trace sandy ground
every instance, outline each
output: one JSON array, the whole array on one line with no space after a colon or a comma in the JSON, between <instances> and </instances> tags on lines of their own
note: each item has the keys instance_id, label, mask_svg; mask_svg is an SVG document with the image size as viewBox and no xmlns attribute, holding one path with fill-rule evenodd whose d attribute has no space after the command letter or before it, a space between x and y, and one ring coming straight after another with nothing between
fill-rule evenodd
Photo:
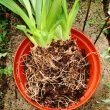
<instances>
[{"instance_id":1,"label":"sandy ground","mask_svg":"<svg viewBox=\"0 0 110 110\"><path fill-rule=\"evenodd\" d=\"M102 61L103 65L103 68L102 79L98 88L93 97L84 105L77 109L78 110L107 110L107 106L101 103L101 99L110 98L110 90L107 89L104 84L110 82L110 62L104 60ZM9 87L6 94L5 93L4 104L4 110L38 110L35 108L26 101L21 95L16 87L13 77L14 76L10 77L9 76L8 81ZM84 33L90 37L91 37L92 41L94 41L99 32L103 22L104 18L103 16L104 16L102 8L102 4L101 4L100 0L98 0L94 3L93 1L92 3L90 12L88 21L86 27L85 31ZM7 66L8 64L8 63L13 62L14 54L21 41L24 39L23 35L16 30L13 30L10 35L11 41L10 39L10 44L9 48L11 52L10 53L7 60ZM78 18L76 23L75 26L77 28L80 30L82 30L84 18L85 18L85 14L87 7L87 2L85 1L81 3L81 9L78 15ZM104 35L102 33L100 37L100 38L97 43L96 46L100 53L101 54L102 54L104 50L108 47L108 43ZM11 26L14 28L14 25ZM98 66L97 64L97 68L98 70Z\"/></svg>"}]
</instances>

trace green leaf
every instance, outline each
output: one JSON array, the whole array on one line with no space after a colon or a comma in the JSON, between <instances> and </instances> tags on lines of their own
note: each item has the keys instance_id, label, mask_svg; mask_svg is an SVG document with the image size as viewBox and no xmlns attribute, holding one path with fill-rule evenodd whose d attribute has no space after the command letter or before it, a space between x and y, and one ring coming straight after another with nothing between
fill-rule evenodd
<instances>
[{"instance_id":1,"label":"green leaf","mask_svg":"<svg viewBox=\"0 0 110 110\"><path fill-rule=\"evenodd\" d=\"M58 40L56 39L61 40L63 36L62 33L62 29L60 24L56 29L55 34L55 38L53 39Z\"/></svg>"},{"instance_id":2,"label":"green leaf","mask_svg":"<svg viewBox=\"0 0 110 110\"><path fill-rule=\"evenodd\" d=\"M103 58L110 61L110 47L108 47L103 53L101 56L103 57L101 58Z\"/></svg>"},{"instance_id":3,"label":"green leaf","mask_svg":"<svg viewBox=\"0 0 110 110\"><path fill-rule=\"evenodd\" d=\"M61 12L62 7L61 9L62 4L62 0L53 0L53 2L48 15L47 18L47 29L50 30L55 23L56 25L56 21L57 21L59 16Z\"/></svg>"},{"instance_id":4,"label":"green leaf","mask_svg":"<svg viewBox=\"0 0 110 110\"><path fill-rule=\"evenodd\" d=\"M62 3L63 10L66 21L68 17L68 15L67 4L66 0L63 0Z\"/></svg>"},{"instance_id":5,"label":"green leaf","mask_svg":"<svg viewBox=\"0 0 110 110\"><path fill-rule=\"evenodd\" d=\"M12 65L8 65L4 70L4 74L9 75L9 77L12 73L13 69Z\"/></svg>"},{"instance_id":6,"label":"green leaf","mask_svg":"<svg viewBox=\"0 0 110 110\"><path fill-rule=\"evenodd\" d=\"M11 64L9 65L5 68L3 69L4 68L0 68L0 75L4 74L8 76L11 76L13 71L13 68Z\"/></svg>"},{"instance_id":7,"label":"green leaf","mask_svg":"<svg viewBox=\"0 0 110 110\"><path fill-rule=\"evenodd\" d=\"M33 33L28 29L27 29L25 25L17 25L17 27L16 28L24 32L25 34L34 45L37 45L37 41L35 41L35 39L31 34ZM38 37L38 36L37 35L37 37Z\"/></svg>"},{"instance_id":8,"label":"green leaf","mask_svg":"<svg viewBox=\"0 0 110 110\"><path fill-rule=\"evenodd\" d=\"M5 37L7 33L7 30L3 31L3 36Z\"/></svg>"},{"instance_id":9,"label":"green leaf","mask_svg":"<svg viewBox=\"0 0 110 110\"><path fill-rule=\"evenodd\" d=\"M42 4L42 8L41 19L41 30L44 30L44 32L47 24L47 19L46 21L47 17L47 12L46 14L47 11L46 0L43 0Z\"/></svg>"},{"instance_id":10,"label":"green leaf","mask_svg":"<svg viewBox=\"0 0 110 110\"><path fill-rule=\"evenodd\" d=\"M100 100L103 102L108 105L110 105L110 99L106 99L104 100Z\"/></svg>"},{"instance_id":11,"label":"green leaf","mask_svg":"<svg viewBox=\"0 0 110 110\"><path fill-rule=\"evenodd\" d=\"M110 89L110 83L106 83L108 84L105 84L108 89Z\"/></svg>"},{"instance_id":12,"label":"green leaf","mask_svg":"<svg viewBox=\"0 0 110 110\"><path fill-rule=\"evenodd\" d=\"M24 6L28 13L28 15L29 17L31 21L32 19L32 23L33 21L35 25L35 21L33 17L32 8L29 0L19 0L22 5Z\"/></svg>"},{"instance_id":13,"label":"green leaf","mask_svg":"<svg viewBox=\"0 0 110 110\"><path fill-rule=\"evenodd\" d=\"M33 21L30 20L32 19L29 19L27 15L17 4L17 3L12 0L10 0L10 3L9 0L0 0L0 4L4 5L5 6L12 11L21 17L28 26L29 28L34 30L34 32L36 28L35 27L35 23L34 25Z\"/></svg>"},{"instance_id":14,"label":"green leaf","mask_svg":"<svg viewBox=\"0 0 110 110\"><path fill-rule=\"evenodd\" d=\"M103 31L105 34L109 34L109 30L108 29L104 29Z\"/></svg>"},{"instance_id":15,"label":"green leaf","mask_svg":"<svg viewBox=\"0 0 110 110\"><path fill-rule=\"evenodd\" d=\"M4 71L3 70L0 66L0 75L2 75Z\"/></svg>"},{"instance_id":16,"label":"green leaf","mask_svg":"<svg viewBox=\"0 0 110 110\"><path fill-rule=\"evenodd\" d=\"M41 27L41 19L42 5L42 0L31 0L31 3L34 11L33 11L35 14L37 27L39 30Z\"/></svg>"},{"instance_id":17,"label":"green leaf","mask_svg":"<svg viewBox=\"0 0 110 110\"><path fill-rule=\"evenodd\" d=\"M4 30L5 28L6 30L7 24L8 26L7 20L0 20L0 29Z\"/></svg>"},{"instance_id":18,"label":"green leaf","mask_svg":"<svg viewBox=\"0 0 110 110\"><path fill-rule=\"evenodd\" d=\"M68 40L68 36L70 32L71 26L72 28L72 23L74 23L78 12L80 7L80 0L75 0L74 4L69 14L67 24L67 30L65 34L65 35L67 38Z\"/></svg>"},{"instance_id":19,"label":"green leaf","mask_svg":"<svg viewBox=\"0 0 110 110\"><path fill-rule=\"evenodd\" d=\"M56 22L52 27L49 32L51 33L55 32L57 27L60 25L63 20L64 19L60 19L56 21Z\"/></svg>"},{"instance_id":20,"label":"green leaf","mask_svg":"<svg viewBox=\"0 0 110 110\"><path fill-rule=\"evenodd\" d=\"M12 0L8 1L10 0L0 0L0 4L4 5L5 6L12 11L18 15L23 19L26 24L25 26L23 25L18 25L17 28L23 31L25 34L30 40L34 45L36 45L38 44L39 46L46 47L54 40L65 40L70 38L69 33L73 23L75 22L75 19L79 9L80 0L75 0L75 2L70 13L68 13L67 4L66 0L18 0L20 2L21 4L20 6L18 3L17 0ZM23 5L23 7L21 7L22 4Z\"/></svg>"},{"instance_id":21,"label":"green leaf","mask_svg":"<svg viewBox=\"0 0 110 110\"><path fill-rule=\"evenodd\" d=\"M0 35L0 43L3 41L1 32Z\"/></svg>"},{"instance_id":22,"label":"green leaf","mask_svg":"<svg viewBox=\"0 0 110 110\"><path fill-rule=\"evenodd\" d=\"M61 23L62 28L63 32L63 36L65 36L65 34L67 27L68 15L67 4L66 0L63 0L62 3L62 11L61 15L63 19Z\"/></svg>"},{"instance_id":23,"label":"green leaf","mask_svg":"<svg viewBox=\"0 0 110 110\"><path fill-rule=\"evenodd\" d=\"M8 53L7 52L5 53L0 53L0 58L5 57L6 57Z\"/></svg>"},{"instance_id":24,"label":"green leaf","mask_svg":"<svg viewBox=\"0 0 110 110\"><path fill-rule=\"evenodd\" d=\"M17 0L22 4L25 8L25 4L23 0Z\"/></svg>"}]
</instances>

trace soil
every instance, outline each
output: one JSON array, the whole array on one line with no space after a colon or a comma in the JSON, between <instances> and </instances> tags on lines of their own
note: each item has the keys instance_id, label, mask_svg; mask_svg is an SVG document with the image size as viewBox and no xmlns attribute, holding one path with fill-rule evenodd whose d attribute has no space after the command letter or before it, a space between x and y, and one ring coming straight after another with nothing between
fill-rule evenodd
<instances>
[{"instance_id":1,"label":"soil","mask_svg":"<svg viewBox=\"0 0 110 110\"><path fill-rule=\"evenodd\" d=\"M3 99L7 91L8 86L7 81L7 76L6 75L2 75L1 77L0 75L0 109L3 109L4 107L4 103Z\"/></svg>"},{"instance_id":2,"label":"soil","mask_svg":"<svg viewBox=\"0 0 110 110\"><path fill-rule=\"evenodd\" d=\"M48 48L34 47L31 49L31 53L28 57L26 54L23 58L25 62L25 71L27 82L27 86L26 84L27 90L27 92L31 98L35 101L40 103L41 105L48 106L52 108L68 108L68 105L69 107L71 103L77 103L82 96L83 96L88 84L90 71L90 65L86 57L86 54L84 50L80 50L76 43L77 42L72 40L69 40L65 41L61 41L53 42Z\"/></svg>"},{"instance_id":3,"label":"soil","mask_svg":"<svg viewBox=\"0 0 110 110\"><path fill-rule=\"evenodd\" d=\"M102 60L103 67L102 78L102 79L99 86L97 90L91 99L85 104L76 110L108 110L108 109L107 105L106 105L101 102L101 98L102 99L110 98L110 90L106 88L105 84L108 83L110 83L110 62L106 61L107 60ZM38 110L26 101L21 95L16 87L15 82L13 78L14 77L9 77L7 82L8 84L8 88L4 95L3 101L4 107L5 108L0 108L0 110ZM102 6L101 0L95 0L95 2L92 2L90 11L89 16L84 33L90 37L93 42L96 38L97 34L98 35L104 21L103 5ZM17 21L18 24L18 21L16 20L12 20L11 23L12 23L11 28L12 30L10 36L10 44L9 48L10 52L7 59L6 64L7 65L11 62L13 62L14 55L16 50L20 43L24 38L24 36L21 32L17 31L15 27L16 25L17 24L13 21ZM86 14L87 4L87 0L83 0L83 1L81 4L81 9L78 15L78 18L76 23L74 27L80 29L78 30L82 30L85 16ZM102 54L104 50L108 47L108 42L104 34L101 34L101 35L97 43L96 44L97 49L98 49L100 54ZM70 4L71 6L71 3Z\"/></svg>"},{"instance_id":4,"label":"soil","mask_svg":"<svg viewBox=\"0 0 110 110\"><path fill-rule=\"evenodd\" d=\"M3 74L3 71L0 71L1 72L2 72L1 74L0 72L0 109L3 109L4 107L4 100L3 100L7 91L8 87L8 85L7 81L8 77L4 74ZM0 69L2 69L6 68L7 64L6 66L6 62L7 56L3 57L0 57ZM0 53L1 53L8 52L6 51L8 47L8 42L7 44L5 40L5 43L1 41L0 42L1 47L0 48L1 48ZM4 20L2 19L6 20L4 21L8 20L4 17L0 16L0 20ZM1 28L0 30L0 34L2 35L3 34L3 30ZM8 30L9 22L7 22L7 24L5 31L7 28ZM8 40L9 40L7 35L6 38Z\"/></svg>"}]
</instances>

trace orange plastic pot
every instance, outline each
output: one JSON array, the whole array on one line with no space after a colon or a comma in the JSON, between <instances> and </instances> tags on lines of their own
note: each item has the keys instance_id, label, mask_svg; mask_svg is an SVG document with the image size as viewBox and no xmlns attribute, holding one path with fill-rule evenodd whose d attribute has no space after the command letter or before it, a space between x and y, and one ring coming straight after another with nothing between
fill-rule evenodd
<instances>
[{"instance_id":1,"label":"orange plastic pot","mask_svg":"<svg viewBox=\"0 0 110 110\"><path fill-rule=\"evenodd\" d=\"M98 86L101 78L102 66L99 54L95 46L94 45L87 36L75 29L72 29L71 31L71 35L72 39L76 39L79 47L82 49L85 49L88 55L88 57L87 57L91 65L90 72L90 79L88 85L88 87L84 95L84 96L81 97L79 102L76 104L71 104L68 109L68 110L72 110L77 108L79 107L88 101L92 96L96 90L96 89ZM23 61L22 56L26 54L29 54L30 52L30 48L33 47L33 44L26 38L20 45L16 53L14 61L14 76L16 84L20 92L25 99L30 103L37 108L41 109L42 110L61 110L60 108L56 108L52 109L54 108L45 107L34 101L29 97L26 91L26 87L25 85L27 81L26 78L24 71ZM97 54L92 54L94 51ZM89 54L90 52L91 54ZM64 110L63 108L62 110Z\"/></svg>"}]
</instances>

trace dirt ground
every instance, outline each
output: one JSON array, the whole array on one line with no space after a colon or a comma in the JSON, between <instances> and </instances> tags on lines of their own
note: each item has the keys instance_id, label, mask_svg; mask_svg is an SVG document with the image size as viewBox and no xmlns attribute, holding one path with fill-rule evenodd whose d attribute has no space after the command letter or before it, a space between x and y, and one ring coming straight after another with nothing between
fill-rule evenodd
<instances>
[{"instance_id":1,"label":"dirt ground","mask_svg":"<svg viewBox=\"0 0 110 110\"><path fill-rule=\"evenodd\" d=\"M105 87L105 83L109 83L110 81L110 62L103 60L102 59L103 68L102 79L98 88L93 97L84 105L77 109L78 110L108 110L107 105L105 105L101 103L101 99L103 99L110 98L110 90L109 90ZM36 108L31 105L22 97L17 88L14 81L13 76L8 78L8 85L9 85L6 95L5 93L4 102L4 110L37 110ZM88 20L85 31L84 33L90 37L92 41L94 41L99 32L104 20L104 14L103 12L101 0L95 0L97 1L93 2L92 3ZM22 35L19 31L15 30L15 25L12 24L12 29L13 29L11 33L10 34L10 47L9 45L10 52L8 56L7 62L7 66L10 62L13 62L14 55L17 48L22 40L24 39L23 34ZM87 2L85 1L84 0L81 4L81 9L78 15L77 21L74 27L80 29L78 30L82 30L86 11L87 9ZM100 38L96 44L97 49L98 49L100 54L102 54L104 50L108 47L108 43L104 34L101 34ZM97 64L97 68L98 70L98 66Z\"/></svg>"}]
</instances>

